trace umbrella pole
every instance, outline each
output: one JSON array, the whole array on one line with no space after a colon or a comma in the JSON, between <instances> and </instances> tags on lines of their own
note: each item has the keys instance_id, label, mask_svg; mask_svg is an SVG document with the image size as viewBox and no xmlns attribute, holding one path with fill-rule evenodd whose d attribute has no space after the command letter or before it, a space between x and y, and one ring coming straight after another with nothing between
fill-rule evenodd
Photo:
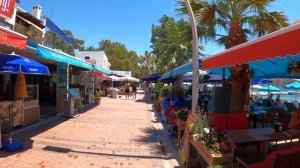
<instances>
[{"instance_id":1,"label":"umbrella pole","mask_svg":"<svg viewBox=\"0 0 300 168\"><path fill-rule=\"evenodd\" d=\"M9 74L9 84L10 88L9 93L9 143L12 144L12 87L11 74Z\"/></svg>"}]
</instances>

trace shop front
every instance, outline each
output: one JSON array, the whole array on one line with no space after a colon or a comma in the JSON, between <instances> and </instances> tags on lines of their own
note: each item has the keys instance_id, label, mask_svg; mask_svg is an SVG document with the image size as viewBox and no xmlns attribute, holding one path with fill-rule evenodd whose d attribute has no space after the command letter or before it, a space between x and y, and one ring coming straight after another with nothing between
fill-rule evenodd
<instances>
[{"instance_id":1,"label":"shop front","mask_svg":"<svg viewBox=\"0 0 300 168\"><path fill-rule=\"evenodd\" d=\"M68 88L76 88L80 94L82 103L88 104L93 102L93 87L94 79L93 75L94 69L93 65L84 61L67 54L30 41L29 40L28 44L35 53L37 58L41 58L45 61L50 61L54 62L54 63L51 69L51 76L53 77L48 80L44 81L47 86L51 86L55 91L56 95L55 96L56 115L64 113L66 110L66 105L68 98ZM49 93L49 92L42 96L53 97L53 92Z\"/></svg>"}]
</instances>

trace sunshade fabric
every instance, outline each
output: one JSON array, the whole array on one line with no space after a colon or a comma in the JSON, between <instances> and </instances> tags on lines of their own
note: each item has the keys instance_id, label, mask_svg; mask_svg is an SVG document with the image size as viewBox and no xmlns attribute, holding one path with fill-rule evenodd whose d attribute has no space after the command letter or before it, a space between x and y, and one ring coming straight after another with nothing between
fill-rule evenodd
<instances>
[{"instance_id":1,"label":"sunshade fabric","mask_svg":"<svg viewBox=\"0 0 300 168\"><path fill-rule=\"evenodd\" d=\"M184 73L191 72L193 69L193 65L192 63L188 63L188 64L183 65L176 68L162 75L162 78L161 76L160 80L164 80L169 78L172 77L173 77L184 74ZM199 70L202 65L201 59L198 60Z\"/></svg>"},{"instance_id":2,"label":"sunshade fabric","mask_svg":"<svg viewBox=\"0 0 300 168\"><path fill-rule=\"evenodd\" d=\"M262 37L252 41L245 43L224 51L218 54L203 59L203 63L202 68L206 70L214 68L223 67L239 64L254 62L260 60L264 60L268 58L284 57L288 55L297 55L300 51L300 46L299 48L300 40L300 24L296 24L284 29L274 32Z\"/></svg>"},{"instance_id":3,"label":"sunshade fabric","mask_svg":"<svg viewBox=\"0 0 300 168\"><path fill-rule=\"evenodd\" d=\"M123 77L120 77L120 80L123 81L128 81L139 82L139 79L133 77L127 76Z\"/></svg>"},{"instance_id":4,"label":"sunshade fabric","mask_svg":"<svg viewBox=\"0 0 300 168\"><path fill-rule=\"evenodd\" d=\"M47 75L49 74L49 70L48 67L40 63L28 58L18 55L11 54L11 55L0 54L0 73L20 74L30 74L43 75Z\"/></svg>"},{"instance_id":5,"label":"sunshade fabric","mask_svg":"<svg viewBox=\"0 0 300 168\"><path fill-rule=\"evenodd\" d=\"M2 37L3 35L3 38L0 38L0 43L5 44L11 46L17 47L22 49L26 48L27 44L26 45L27 41L27 37L18 33L4 28L0 26L0 33Z\"/></svg>"},{"instance_id":6,"label":"sunshade fabric","mask_svg":"<svg viewBox=\"0 0 300 168\"><path fill-rule=\"evenodd\" d=\"M96 65L93 65L95 69L96 70L107 75L111 75L111 71L107 70Z\"/></svg>"},{"instance_id":7,"label":"sunshade fabric","mask_svg":"<svg viewBox=\"0 0 300 168\"><path fill-rule=\"evenodd\" d=\"M276 92L281 90L281 89L272 85L268 85L270 86L265 86L259 89L259 91L267 91Z\"/></svg>"},{"instance_id":8,"label":"sunshade fabric","mask_svg":"<svg viewBox=\"0 0 300 168\"><path fill-rule=\"evenodd\" d=\"M268 59L262 61L250 62L249 64L250 68L254 70L254 74L253 78L255 79L268 78L300 78L300 75L293 75L288 73L287 70L288 63L292 60L298 62L300 59L300 53L295 56L288 55L288 56L282 58ZM222 74L223 70L222 69L224 68L214 68L210 70L208 70L212 73ZM230 75L229 67L225 67L225 75L227 79Z\"/></svg>"},{"instance_id":9,"label":"sunshade fabric","mask_svg":"<svg viewBox=\"0 0 300 168\"><path fill-rule=\"evenodd\" d=\"M300 89L300 82L295 82L288 84L284 86L286 89Z\"/></svg>"},{"instance_id":10,"label":"sunshade fabric","mask_svg":"<svg viewBox=\"0 0 300 168\"><path fill-rule=\"evenodd\" d=\"M95 74L95 76L102 78L102 79L111 80L111 78L107 75L98 71L96 71Z\"/></svg>"},{"instance_id":11,"label":"sunshade fabric","mask_svg":"<svg viewBox=\"0 0 300 168\"><path fill-rule=\"evenodd\" d=\"M38 44L37 43L32 41L28 41L27 44L31 47L35 48L36 50L36 54L39 58L40 57L58 62L61 62L84 68L92 70L94 67L93 65L77 58L69 55L68 54L57 51L54 50L45 46Z\"/></svg>"},{"instance_id":12,"label":"sunshade fabric","mask_svg":"<svg viewBox=\"0 0 300 168\"><path fill-rule=\"evenodd\" d=\"M143 81L152 82L156 82L160 77L161 79L161 74L159 73L155 74L152 74L148 76L142 78Z\"/></svg>"},{"instance_id":13,"label":"sunshade fabric","mask_svg":"<svg viewBox=\"0 0 300 168\"><path fill-rule=\"evenodd\" d=\"M254 79L250 82L254 85L265 84L272 83L272 80L270 79Z\"/></svg>"}]
</instances>

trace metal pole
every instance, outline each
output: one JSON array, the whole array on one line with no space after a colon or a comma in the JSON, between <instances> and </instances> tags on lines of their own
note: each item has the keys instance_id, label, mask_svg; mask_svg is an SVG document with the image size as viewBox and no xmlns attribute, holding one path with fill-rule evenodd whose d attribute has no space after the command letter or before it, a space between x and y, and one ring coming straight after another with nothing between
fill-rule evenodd
<instances>
[{"instance_id":1,"label":"metal pole","mask_svg":"<svg viewBox=\"0 0 300 168\"><path fill-rule=\"evenodd\" d=\"M198 57L198 40L197 27L194 15L190 4L189 0L184 0L186 6L190 17L191 26L192 26L193 43L192 48L193 46L193 56L192 60L193 64L193 69L192 88L192 113L195 115L198 109L197 107L198 105L198 95L199 93L198 88L199 82L199 78Z\"/></svg>"}]
</instances>

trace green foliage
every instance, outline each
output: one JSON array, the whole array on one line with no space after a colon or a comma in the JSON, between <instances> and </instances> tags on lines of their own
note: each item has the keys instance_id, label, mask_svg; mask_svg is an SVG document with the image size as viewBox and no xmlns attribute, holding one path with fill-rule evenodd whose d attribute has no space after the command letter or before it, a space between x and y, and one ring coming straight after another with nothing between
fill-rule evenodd
<instances>
[{"instance_id":1,"label":"green foliage","mask_svg":"<svg viewBox=\"0 0 300 168\"><path fill-rule=\"evenodd\" d=\"M218 155L224 153L230 153L233 151L234 145L231 143L228 135L220 131L216 131L216 130L210 128L211 122L211 120L207 120L209 119L199 111L196 123L192 126L193 138L193 139L197 141L201 141L206 147L210 149Z\"/></svg>"},{"instance_id":2,"label":"green foliage","mask_svg":"<svg viewBox=\"0 0 300 168\"><path fill-rule=\"evenodd\" d=\"M73 43L72 46L68 45L67 43L63 43L61 38L53 33L52 31L47 31L45 35L45 45L47 46L51 46L49 47L54 48L62 50L62 51L71 55L74 55L74 49L84 50L85 49L84 45L85 41L83 40L78 39L74 37L71 31L67 30L63 30L64 33L68 36L73 39ZM53 45L54 42L54 47ZM54 36L54 40L53 38Z\"/></svg>"},{"instance_id":3,"label":"green foliage","mask_svg":"<svg viewBox=\"0 0 300 168\"><path fill-rule=\"evenodd\" d=\"M101 98L102 95L103 97L104 91L100 90L99 91L95 91L94 98Z\"/></svg>"},{"instance_id":4,"label":"green foliage","mask_svg":"<svg viewBox=\"0 0 300 168\"><path fill-rule=\"evenodd\" d=\"M74 106L75 109L79 109L82 105L81 101L78 97L78 99L75 99Z\"/></svg>"},{"instance_id":5,"label":"green foliage","mask_svg":"<svg viewBox=\"0 0 300 168\"><path fill-rule=\"evenodd\" d=\"M184 91L182 87L178 86L173 86L171 92L171 97L184 97Z\"/></svg>"},{"instance_id":6,"label":"green foliage","mask_svg":"<svg viewBox=\"0 0 300 168\"><path fill-rule=\"evenodd\" d=\"M163 83L159 81L159 82L155 84L154 89L153 88L154 101L156 101L161 94L161 89L162 89L164 84Z\"/></svg>"},{"instance_id":7,"label":"green foliage","mask_svg":"<svg viewBox=\"0 0 300 168\"><path fill-rule=\"evenodd\" d=\"M139 71L139 66L140 58L135 51L128 51L125 45L119 42L113 42L109 40L101 40L103 41L99 42L99 50L101 50L105 51L106 54L111 65L110 69L115 70L128 71L132 71L133 76L137 76L140 74Z\"/></svg>"},{"instance_id":8,"label":"green foliage","mask_svg":"<svg viewBox=\"0 0 300 168\"><path fill-rule=\"evenodd\" d=\"M199 30L197 31L202 31L202 33L198 33L200 40L216 40L219 45L223 45L229 48L242 43L246 41L251 37L256 36L261 36L273 32L289 25L287 18L283 12L273 11L270 12L266 10L272 8L266 8L272 5L273 1L268 0L264 1L256 0L250 1L246 3L243 1L212 1L208 0L198 1L194 0L190 2L197 21ZM188 12L185 5L183 1L176 1L181 6L177 10L178 14L183 14L188 16ZM219 29L221 33L226 32L226 34L222 35L217 32ZM232 45L228 44L231 43Z\"/></svg>"},{"instance_id":9,"label":"green foliage","mask_svg":"<svg viewBox=\"0 0 300 168\"><path fill-rule=\"evenodd\" d=\"M164 96L165 97L170 95L172 88L173 87L169 85L167 86L163 86L161 90L161 96Z\"/></svg>"},{"instance_id":10,"label":"green foliage","mask_svg":"<svg viewBox=\"0 0 300 168\"><path fill-rule=\"evenodd\" d=\"M153 25L152 28L151 48L153 49L153 53L156 57L155 63L157 68L158 66L162 72L166 72L172 69L182 65L188 62L192 55L187 53L191 53L192 49L191 39L186 39L185 32L191 29L189 22L182 19L177 21L172 17L164 16L160 19L160 25Z\"/></svg>"}]
</instances>

